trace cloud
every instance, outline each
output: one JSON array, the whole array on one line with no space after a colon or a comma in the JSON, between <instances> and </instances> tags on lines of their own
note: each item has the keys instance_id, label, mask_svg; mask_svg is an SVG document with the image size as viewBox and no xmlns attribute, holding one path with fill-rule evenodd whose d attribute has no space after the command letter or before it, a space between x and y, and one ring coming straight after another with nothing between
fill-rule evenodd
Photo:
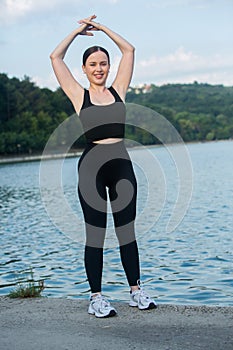
<instances>
[{"instance_id":1,"label":"cloud","mask_svg":"<svg viewBox=\"0 0 233 350\"><path fill-rule=\"evenodd\" d=\"M35 84L41 88L48 88L52 90L56 90L59 86L55 77L53 73L50 73L47 77L35 76L30 79L35 83Z\"/></svg>"},{"instance_id":2,"label":"cloud","mask_svg":"<svg viewBox=\"0 0 233 350\"><path fill-rule=\"evenodd\" d=\"M72 8L80 9L78 5L83 3L81 0L38 0L40 1L32 0L0 0L0 19L2 23L11 23L16 20L30 14L46 12L48 15L48 12L61 11L65 11L69 10L72 14ZM120 0L99 0L103 3L108 4L116 4Z\"/></svg>"},{"instance_id":3,"label":"cloud","mask_svg":"<svg viewBox=\"0 0 233 350\"><path fill-rule=\"evenodd\" d=\"M233 86L233 78L231 73L233 69L233 57L231 56L217 54L210 56L201 56L196 54L191 51L185 50L184 47L179 47L175 52L162 56L152 56L147 59L139 60L136 64L131 86L135 86L147 83L152 83L158 86L169 83L192 83L197 80L199 83L220 84L228 86ZM42 87L48 87L54 91L58 86L57 80L52 72L48 77L42 78L38 76L31 79L39 86ZM71 69L75 77L84 87L88 87L88 82L80 67L72 66ZM116 74L120 58L120 56L115 56L112 61L108 82L109 84L113 81Z\"/></svg>"},{"instance_id":4,"label":"cloud","mask_svg":"<svg viewBox=\"0 0 233 350\"><path fill-rule=\"evenodd\" d=\"M50 12L53 13L58 12L62 13L73 5L77 7L81 0L65 0L67 1L61 0L41 0L37 1L33 0L0 0L0 19L3 24L10 24L20 19L30 15L46 13L47 17Z\"/></svg>"},{"instance_id":5,"label":"cloud","mask_svg":"<svg viewBox=\"0 0 233 350\"><path fill-rule=\"evenodd\" d=\"M164 8L173 7L189 5L193 5L193 4L198 2L199 3L204 1L200 0L162 0L164 1L159 0L155 0L150 2L146 5L149 7Z\"/></svg>"},{"instance_id":6,"label":"cloud","mask_svg":"<svg viewBox=\"0 0 233 350\"><path fill-rule=\"evenodd\" d=\"M207 82L217 84L233 85L233 78L231 74L233 67L233 59L232 55L228 55L215 54L211 56L201 56L185 49L184 47L179 47L175 52L164 56L152 56L145 60L140 60L136 65L134 81L135 80L141 83L145 83L149 82L157 84L161 84L169 82L192 82L196 80L200 82Z\"/></svg>"},{"instance_id":7,"label":"cloud","mask_svg":"<svg viewBox=\"0 0 233 350\"><path fill-rule=\"evenodd\" d=\"M31 10L33 7L33 0L2 0L0 5L1 15L2 18L6 18L7 17L9 19L20 17L31 11Z\"/></svg>"},{"instance_id":8,"label":"cloud","mask_svg":"<svg viewBox=\"0 0 233 350\"><path fill-rule=\"evenodd\" d=\"M59 0L52 0L48 1L44 0L37 1L29 0L2 0L0 4L0 17L1 21L6 23L14 21L19 18L23 17L28 14L35 12L40 11L51 9L55 5L61 3L61 1Z\"/></svg>"},{"instance_id":9,"label":"cloud","mask_svg":"<svg viewBox=\"0 0 233 350\"><path fill-rule=\"evenodd\" d=\"M158 0L153 0L155 1L150 1L147 5L147 7L166 8L164 9L171 7L191 7L195 8L202 9L208 8L213 6L215 1L211 0L162 0L164 1ZM228 3L229 5L230 0L222 0L222 4L224 3Z\"/></svg>"}]
</instances>

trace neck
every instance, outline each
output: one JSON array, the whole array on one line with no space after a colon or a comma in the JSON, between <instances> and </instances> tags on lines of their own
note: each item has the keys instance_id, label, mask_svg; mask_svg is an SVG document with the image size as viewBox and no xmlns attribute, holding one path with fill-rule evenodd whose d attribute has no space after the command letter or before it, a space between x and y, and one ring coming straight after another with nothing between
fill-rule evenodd
<instances>
[{"instance_id":1,"label":"neck","mask_svg":"<svg viewBox=\"0 0 233 350\"><path fill-rule=\"evenodd\" d=\"M91 90L96 93L101 93L105 91L106 90L106 86L104 85L98 85L90 84L89 90Z\"/></svg>"}]
</instances>

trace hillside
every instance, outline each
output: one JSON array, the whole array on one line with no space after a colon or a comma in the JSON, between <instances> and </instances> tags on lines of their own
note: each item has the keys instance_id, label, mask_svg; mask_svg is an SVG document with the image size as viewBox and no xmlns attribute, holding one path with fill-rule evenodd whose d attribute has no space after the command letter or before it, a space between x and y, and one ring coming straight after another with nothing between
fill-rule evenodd
<instances>
[{"instance_id":1,"label":"hillside","mask_svg":"<svg viewBox=\"0 0 233 350\"><path fill-rule=\"evenodd\" d=\"M139 88L131 87L128 92L126 102L148 107L165 117L176 129L180 134L184 141L198 141L222 139L229 139L233 137L233 87L227 87L220 85L199 84L196 82L192 84L171 84L160 86L153 85ZM36 86L27 76L22 79L10 78L5 74L0 74L0 155L25 153L30 154L41 152L51 134L58 125L74 113L71 103L60 88L54 91ZM160 141L144 130L133 126L126 128L126 138L132 138L143 144L156 143ZM56 140L55 144L66 143L67 134L71 131L67 129L65 134ZM74 143L73 147L83 147L85 138L81 137Z\"/></svg>"}]
</instances>

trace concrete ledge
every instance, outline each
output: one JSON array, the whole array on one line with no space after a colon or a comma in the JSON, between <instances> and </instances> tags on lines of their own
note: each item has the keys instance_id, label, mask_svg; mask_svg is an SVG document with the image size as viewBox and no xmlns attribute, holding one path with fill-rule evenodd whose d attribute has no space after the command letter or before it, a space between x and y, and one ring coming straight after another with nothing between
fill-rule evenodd
<instances>
[{"instance_id":1,"label":"concrete ledge","mask_svg":"<svg viewBox=\"0 0 233 350\"><path fill-rule=\"evenodd\" d=\"M0 297L0 350L27 350L31 349L44 350L120 350L143 349L164 350L233 350L233 307L223 307L159 305L156 310L141 311L136 308L130 308L127 303L112 302L118 312L118 316L105 319L99 319L87 314L88 300L53 298L21 299L10 299L6 297Z\"/></svg>"}]
</instances>

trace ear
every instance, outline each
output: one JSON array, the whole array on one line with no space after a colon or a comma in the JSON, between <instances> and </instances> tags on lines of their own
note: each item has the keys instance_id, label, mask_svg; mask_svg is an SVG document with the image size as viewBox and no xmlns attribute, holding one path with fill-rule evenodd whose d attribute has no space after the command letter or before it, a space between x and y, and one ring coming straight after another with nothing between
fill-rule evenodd
<instances>
[{"instance_id":1,"label":"ear","mask_svg":"<svg viewBox=\"0 0 233 350\"><path fill-rule=\"evenodd\" d=\"M84 74L86 74L86 70L84 65L82 65L82 69Z\"/></svg>"}]
</instances>

